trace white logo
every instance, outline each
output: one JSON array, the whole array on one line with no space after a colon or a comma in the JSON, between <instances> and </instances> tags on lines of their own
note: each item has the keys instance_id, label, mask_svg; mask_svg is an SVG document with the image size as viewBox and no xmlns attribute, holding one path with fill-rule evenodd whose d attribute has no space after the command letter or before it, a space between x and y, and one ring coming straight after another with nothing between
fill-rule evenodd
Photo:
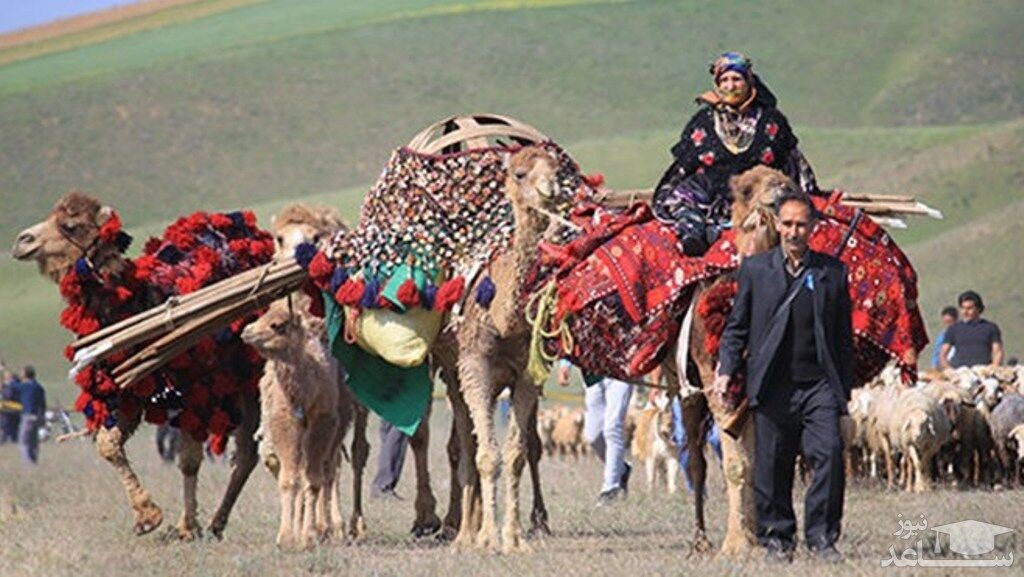
<instances>
[{"instance_id":1,"label":"white logo","mask_svg":"<svg viewBox=\"0 0 1024 577\"><path fill-rule=\"evenodd\" d=\"M941 545L941 535L948 535L947 557L950 553L968 557L987 555L996 550L996 536L1014 532L1014 529L973 520L965 520L959 522L932 527L935 534L934 546L931 552L934 558L926 558L923 545L924 539L920 537L916 542L916 547L905 548L897 557L896 546L889 546L889 557L880 561L880 567L1008 567L1013 564L1013 551L1008 552L1005 557L997 555L993 558L937 558L945 553ZM900 528L892 535L903 540L908 540L921 534L928 529L928 523L923 514L919 516L919 522L903 518L902 513L898 518Z\"/></svg>"}]
</instances>

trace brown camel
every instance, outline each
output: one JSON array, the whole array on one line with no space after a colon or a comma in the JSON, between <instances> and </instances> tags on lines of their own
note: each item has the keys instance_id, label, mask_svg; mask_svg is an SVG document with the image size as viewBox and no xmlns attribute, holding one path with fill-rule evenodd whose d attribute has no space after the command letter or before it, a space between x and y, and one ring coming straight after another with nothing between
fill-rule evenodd
<instances>
[{"instance_id":1,"label":"brown camel","mask_svg":"<svg viewBox=\"0 0 1024 577\"><path fill-rule=\"evenodd\" d=\"M115 286L122 285L128 265L127 260L111 243L98 242L100 228L114 212L93 198L79 192L71 192L59 201L47 219L20 232L12 251L14 258L24 261L35 260L41 274L58 283L66 276L80 257L87 257L100 277ZM124 446L139 425L141 415L129 416L118 410L115 425L109 428L100 426L94 435L98 453L113 466L120 477L136 515L135 532L140 535L153 531L163 521L163 511L154 502L129 463ZM242 420L233 431L236 447L229 484L208 529L214 536L221 537L235 502L257 461L257 454L253 434L258 426L259 412L256 396L242 395ZM178 462L183 478L184 508L177 529L180 538L190 540L200 535L201 531L197 518L197 476L204 457L202 443L184 433ZM86 293L86 306L103 316L107 304Z\"/></svg>"},{"instance_id":2,"label":"brown camel","mask_svg":"<svg viewBox=\"0 0 1024 577\"><path fill-rule=\"evenodd\" d=\"M319 244L337 232L347 230L338 213L331 208L293 204L285 207L274 219L272 225L278 255L291 256L298 245L305 243ZM412 532L415 536L423 536L435 533L441 528L441 521L436 513L436 499L432 491L428 466L429 432L429 406L428 413L415 433L409 440L413 454L417 479L414 504L415 514ZM354 416L353 437L350 449L353 474L353 512L348 528L349 536L359 539L365 536L365 522L362 509L363 475L369 452L369 446L366 435L368 411L354 396L342 379L340 384L343 396L351 399ZM294 309L308 316L308 298L300 290L291 296L295 301ZM261 453L269 455L274 449L261 446ZM321 336L326 340L326 329Z\"/></svg>"},{"instance_id":3,"label":"brown camel","mask_svg":"<svg viewBox=\"0 0 1024 577\"><path fill-rule=\"evenodd\" d=\"M740 556L750 553L755 547L756 514L753 492L754 431L751 418L746 420L734 434L722 434L722 459L728 499L728 514L725 537L719 553L724 556ZM741 258L765 251L777 245L779 240L771 207L777 192L795 185L781 173L760 165L731 179L730 184L733 193L732 216L735 233L735 242ZM688 468L693 483L696 528L692 551L699 553L711 551L712 547L706 536L704 509L706 470L704 448L707 431L711 424L709 414L723 431L736 416L737 412L713 395L693 394L683 400L683 420L690 458ZM694 314L688 340L688 352L685 369L688 382L701 388L713 382L716 359L705 350L705 337L708 331L701 316ZM691 302L698 302L704 292L732 279L719 277L696 286ZM678 375L676 357L671 354L666 363L666 370Z\"/></svg>"},{"instance_id":4,"label":"brown camel","mask_svg":"<svg viewBox=\"0 0 1024 577\"><path fill-rule=\"evenodd\" d=\"M351 421L351 399L340 396L339 368L322 343L323 321L311 315L296 314L286 298L274 302L265 314L245 328L241 337L268 360L260 384L263 426L269 433L279 465L276 473L281 499L281 515L277 543L280 547L308 549L319 539L327 539L342 523L337 505L337 474L340 463L342 439Z\"/></svg>"},{"instance_id":5,"label":"brown camel","mask_svg":"<svg viewBox=\"0 0 1024 577\"><path fill-rule=\"evenodd\" d=\"M496 294L489 307L480 306L473 297L467 299L465 313L455 330L442 336L433 351L433 364L440 368L448 383L454 414L454 426L459 436L457 463L461 499L453 498L453 508L460 503L459 528L454 544L495 550L499 548L497 521L496 486L499 470L499 457L503 459L506 487L505 515L500 544L506 553L526 548L519 519L519 483L527 456L533 462L539 461L541 450L536 425L539 390L526 374L529 340L529 326L523 313L521 290L528 272L536 257L538 243L549 224L544 212L559 193L556 182L557 160L540 148L527 147L513 155L509 161L506 192L512 203L516 226L511 248L495 258L487 269L496 287ZM497 397L506 387L511 390L512 416L501 457L494 431L494 410ZM547 525L536 469L531 467L534 478L534 523ZM470 287L470 295L476 294L479 280Z\"/></svg>"}]
</instances>

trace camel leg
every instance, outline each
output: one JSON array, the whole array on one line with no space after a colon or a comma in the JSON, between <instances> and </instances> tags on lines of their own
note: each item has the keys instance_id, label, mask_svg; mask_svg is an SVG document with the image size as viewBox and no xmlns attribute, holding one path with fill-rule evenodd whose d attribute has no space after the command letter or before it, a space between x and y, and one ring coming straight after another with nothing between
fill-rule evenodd
<instances>
[{"instance_id":1,"label":"camel leg","mask_svg":"<svg viewBox=\"0 0 1024 577\"><path fill-rule=\"evenodd\" d=\"M413 536L420 537L435 534L441 528L441 521L436 512L436 500L432 491L429 472L429 421L432 408L429 404L422 421L414 434L409 441L414 457L416 473L416 495L414 506L416 516L412 530Z\"/></svg>"},{"instance_id":2,"label":"camel leg","mask_svg":"<svg viewBox=\"0 0 1024 577\"><path fill-rule=\"evenodd\" d=\"M204 456L203 444L190 435L185 432L182 436L180 450L178 456L178 466L182 476L183 492L183 511L177 528L178 538L187 541L193 540L201 535L200 525L197 518L198 503L197 498L197 488L198 472L201 466Z\"/></svg>"},{"instance_id":3,"label":"camel leg","mask_svg":"<svg viewBox=\"0 0 1024 577\"><path fill-rule=\"evenodd\" d=\"M681 402L683 426L685 430L688 456L687 471L692 482L695 516L695 528L690 555L710 553L713 547L706 534L705 510L707 466L704 450L706 429L709 415L706 401L703 395L694 395Z\"/></svg>"},{"instance_id":4,"label":"camel leg","mask_svg":"<svg viewBox=\"0 0 1024 577\"><path fill-rule=\"evenodd\" d=\"M119 424L109 429L101 426L97 432L95 438L98 454L110 463L121 478L130 503L135 512L136 518L134 528L135 535L142 535L153 531L162 523L163 517L162 511L152 500L149 494L143 487L139 479L131 467L124 449L124 444L131 435L130 430ZM134 425L129 428L134 430Z\"/></svg>"},{"instance_id":5,"label":"camel leg","mask_svg":"<svg viewBox=\"0 0 1024 577\"><path fill-rule=\"evenodd\" d=\"M233 433L235 444L235 451L231 458L232 470L228 485L209 526L210 533L218 539L222 538L224 530L228 522L232 510L253 470L259 461L258 449L254 434L259 426L260 409L255 398L248 396L243 396L240 405L242 413L242 421Z\"/></svg>"},{"instance_id":6,"label":"camel leg","mask_svg":"<svg viewBox=\"0 0 1024 577\"><path fill-rule=\"evenodd\" d=\"M496 551L499 546L496 519L496 483L499 472L499 453L495 436L493 415L494 407L490 393L490 385L493 380L489 370L489 360L478 355L473 355L460 358L459 368L463 394L468 406L478 444L476 454L476 465L480 479L481 517L481 526L474 545L482 549Z\"/></svg>"},{"instance_id":7,"label":"camel leg","mask_svg":"<svg viewBox=\"0 0 1024 577\"><path fill-rule=\"evenodd\" d=\"M527 444L527 432L531 424L531 414L536 415L538 396L537 387L523 375L516 384L511 396L513 417L509 422L505 443L503 468L505 472L505 516L502 536L504 553L509 553L528 550L528 546L524 543L520 518L520 483L528 449Z\"/></svg>"},{"instance_id":8,"label":"camel leg","mask_svg":"<svg viewBox=\"0 0 1024 577\"><path fill-rule=\"evenodd\" d=\"M369 454L369 446L366 433L367 428L368 412L365 406L356 401L354 414L353 437L351 444L351 465L353 473L352 500L353 511L348 530L348 535L353 539L358 540L363 538L366 533L366 526L362 508L363 474Z\"/></svg>"},{"instance_id":9,"label":"camel leg","mask_svg":"<svg viewBox=\"0 0 1024 577\"><path fill-rule=\"evenodd\" d=\"M327 525L327 511L324 491L327 484L325 469L332 456L330 452L339 422L335 415L324 415L309 424L303 437L303 447L302 451L303 471L302 476L303 486L302 490L304 511L300 541L302 549L309 549L315 544L318 538L326 535Z\"/></svg>"},{"instance_id":10,"label":"camel leg","mask_svg":"<svg viewBox=\"0 0 1024 577\"><path fill-rule=\"evenodd\" d=\"M458 429L456 422L454 401L452 402L453 420L446 449L448 459L450 478L450 489L448 509L444 519L439 537L444 540L454 539L460 525L462 501L462 487L459 477L459 461L460 447Z\"/></svg>"},{"instance_id":11,"label":"camel leg","mask_svg":"<svg viewBox=\"0 0 1024 577\"><path fill-rule=\"evenodd\" d=\"M453 434L456 438L455 446L457 453L454 459L456 481L453 483L452 492L458 494L457 498L453 498L453 502L458 504L458 510L449 513L455 523L452 527L455 531L453 546L460 548L472 546L479 527L479 478L475 463L477 444L472 429L472 418L461 392L457 390L450 393L453 412Z\"/></svg>"},{"instance_id":12,"label":"camel leg","mask_svg":"<svg viewBox=\"0 0 1024 577\"><path fill-rule=\"evenodd\" d=\"M527 461L531 477L532 493L533 498L531 514L531 527L527 534L531 536L541 534L550 535L551 531L548 524L548 514L544 501L540 478L539 463L543 455L543 449L540 437L537 431L537 413L535 409L530 416L530 422L526 429L527 439Z\"/></svg>"},{"instance_id":13,"label":"camel leg","mask_svg":"<svg viewBox=\"0 0 1024 577\"><path fill-rule=\"evenodd\" d=\"M726 534L719 556L735 557L749 553L755 547L756 513L753 491L754 419L748 418L737 439L726 433L721 436L723 461L729 506ZM725 422L725 414L716 415L716 420L721 423Z\"/></svg>"}]
</instances>

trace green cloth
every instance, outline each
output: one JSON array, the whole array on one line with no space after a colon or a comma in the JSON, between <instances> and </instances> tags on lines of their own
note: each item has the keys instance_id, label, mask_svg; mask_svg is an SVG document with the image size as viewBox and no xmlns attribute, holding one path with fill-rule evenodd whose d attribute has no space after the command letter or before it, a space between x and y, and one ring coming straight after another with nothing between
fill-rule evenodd
<instances>
[{"instance_id":1,"label":"green cloth","mask_svg":"<svg viewBox=\"0 0 1024 577\"><path fill-rule=\"evenodd\" d=\"M334 357L343 365L347 375L347 383L359 400L379 416L409 436L414 434L431 400L432 388L428 365L424 363L416 367L406 368L397 367L355 345L347 344L343 336L344 322L343 307L336 302L331 295L324 293L324 300L330 348Z\"/></svg>"}]
</instances>

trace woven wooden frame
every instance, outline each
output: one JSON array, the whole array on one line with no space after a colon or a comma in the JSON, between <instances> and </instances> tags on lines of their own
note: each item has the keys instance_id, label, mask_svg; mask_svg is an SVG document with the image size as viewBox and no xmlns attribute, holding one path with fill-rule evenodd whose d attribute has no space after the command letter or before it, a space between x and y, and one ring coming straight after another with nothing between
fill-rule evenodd
<instances>
[{"instance_id":1,"label":"woven wooden frame","mask_svg":"<svg viewBox=\"0 0 1024 577\"><path fill-rule=\"evenodd\" d=\"M407 147L417 152L427 154L446 154L462 152L471 149L497 146L502 147L537 144L549 140L545 135L533 127L510 117L494 114L483 113L448 117L429 126L414 137L409 143Z\"/></svg>"}]
</instances>

